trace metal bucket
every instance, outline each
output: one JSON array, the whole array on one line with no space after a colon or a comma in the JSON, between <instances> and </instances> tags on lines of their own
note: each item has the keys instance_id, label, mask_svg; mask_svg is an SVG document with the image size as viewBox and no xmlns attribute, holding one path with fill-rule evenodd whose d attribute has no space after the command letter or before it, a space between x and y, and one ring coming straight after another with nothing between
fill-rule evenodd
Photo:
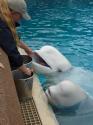
<instances>
[{"instance_id":1,"label":"metal bucket","mask_svg":"<svg viewBox=\"0 0 93 125\"><path fill-rule=\"evenodd\" d=\"M27 55L22 55L23 59L23 64L30 68L31 68L31 66L32 58Z\"/></svg>"},{"instance_id":2,"label":"metal bucket","mask_svg":"<svg viewBox=\"0 0 93 125\"><path fill-rule=\"evenodd\" d=\"M13 70L15 71L12 71L15 83L17 92L19 98L26 97L32 97L32 92L33 78L33 74L30 76L27 75L18 70Z\"/></svg>"}]
</instances>

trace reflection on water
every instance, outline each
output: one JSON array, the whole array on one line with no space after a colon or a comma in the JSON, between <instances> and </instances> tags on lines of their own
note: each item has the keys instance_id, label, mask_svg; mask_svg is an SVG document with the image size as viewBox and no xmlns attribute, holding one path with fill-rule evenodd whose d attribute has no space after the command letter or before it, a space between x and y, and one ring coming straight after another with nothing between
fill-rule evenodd
<instances>
[{"instance_id":1,"label":"reflection on water","mask_svg":"<svg viewBox=\"0 0 93 125\"><path fill-rule=\"evenodd\" d=\"M89 98L87 99L83 102L80 104L81 105L75 108L77 109L73 108L75 109L71 108L73 109L69 108L71 109L67 111L57 110L59 109L54 109L54 111L60 124L60 125L64 124L62 125L92 125L93 123L93 118L92 120L93 116L93 98L92 100Z\"/></svg>"},{"instance_id":2,"label":"reflection on water","mask_svg":"<svg viewBox=\"0 0 93 125\"><path fill-rule=\"evenodd\" d=\"M67 116L65 117L64 115L64 117L60 114L56 114L58 120L60 125L93 125L93 113L91 113L87 114L78 116L73 115L75 116Z\"/></svg>"}]
</instances>

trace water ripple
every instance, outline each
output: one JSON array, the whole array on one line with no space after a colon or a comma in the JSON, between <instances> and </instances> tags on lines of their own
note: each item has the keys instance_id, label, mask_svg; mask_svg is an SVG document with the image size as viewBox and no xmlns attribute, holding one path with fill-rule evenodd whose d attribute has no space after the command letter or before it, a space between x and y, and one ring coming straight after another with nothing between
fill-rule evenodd
<instances>
[{"instance_id":1,"label":"water ripple","mask_svg":"<svg viewBox=\"0 0 93 125\"><path fill-rule=\"evenodd\" d=\"M27 44L34 49L40 48L41 46L46 45L52 45L56 47L63 53L67 56L74 65L80 66L84 66L89 69L93 70L93 62L91 61L93 57L93 2L90 0L86 1L82 0L57 0L52 1L32 0L33 1L28 0L29 8L29 12L31 13L32 19L31 21L24 21L22 22L23 26L18 30L21 31L22 37L23 40L26 41Z\"/></svg>"}]
</instances>

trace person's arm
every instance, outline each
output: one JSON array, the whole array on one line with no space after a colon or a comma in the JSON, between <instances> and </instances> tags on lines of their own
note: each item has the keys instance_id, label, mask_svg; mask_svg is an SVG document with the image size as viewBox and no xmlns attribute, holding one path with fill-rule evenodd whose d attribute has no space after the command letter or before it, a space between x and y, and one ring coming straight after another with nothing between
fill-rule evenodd
<instances>
[{"instance_id":1,"label":"person's arm","mask_svg":"<svg viewBox=\"0 0 93 125\"><path fill-rule=\"evenodd\" d=\"M19 47L25 50L26 53L31 57L32 57L32 49L26 45L26 44L21 41L18 43L18 45Z\"/></svg>"},{"instance_id":2,"label":"person's arm","mask_svg":"<svg viewBox=\"0 0 93 125\"><path fill-rule=\"evenodd\" d=\"M23 59L19 52L18 51L16 46L16 42L15 42L11 32L9 28L5 25L2 23L2 25L0 25L1 30L0 31L0 47L5 51L8 56L10 62L11 68L16 69L18 68L23 72L28 75L31 75L31 72L33 72L24 65L23 64Z\"/></svg>"}]
</instances>

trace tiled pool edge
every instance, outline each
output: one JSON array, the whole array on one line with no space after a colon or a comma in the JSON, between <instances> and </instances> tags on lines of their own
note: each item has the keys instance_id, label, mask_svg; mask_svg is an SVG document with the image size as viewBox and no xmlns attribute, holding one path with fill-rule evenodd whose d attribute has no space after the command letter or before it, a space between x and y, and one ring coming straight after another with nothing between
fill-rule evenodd
<instances>
[{"instance_id":1,"label":"tiled pool edge","mask_svg":"<svg viewBox=\"0 0 93 125\"><path fill-rule=\"evenodd\" d=\"M55 115L52 110L48 103L47 99L43 90L40 84L38 77L35 75L34 76L34 81L33 85L32 94L34 100L39 114L43 125L59 125L56 119Z\"/></svg>"},{"instance_id":2,"label":"tiled pool edge","mask_svg":"<svg viewBox=\"0 0 93 125\"><path fill-rule=\"evenodd\" d=\"M38 111L39 115L43 125L59 125L57 120L56 119L55 114L53 112L51 107L49 106L48 101L44 92L41 85L37 75L35 74L33 77L33 85L32 92L32 96L36 105L36 107ZM25 51L19 48L19 52L22 54L27 54L24 52Z\"/></svg>"}]
</instances>

